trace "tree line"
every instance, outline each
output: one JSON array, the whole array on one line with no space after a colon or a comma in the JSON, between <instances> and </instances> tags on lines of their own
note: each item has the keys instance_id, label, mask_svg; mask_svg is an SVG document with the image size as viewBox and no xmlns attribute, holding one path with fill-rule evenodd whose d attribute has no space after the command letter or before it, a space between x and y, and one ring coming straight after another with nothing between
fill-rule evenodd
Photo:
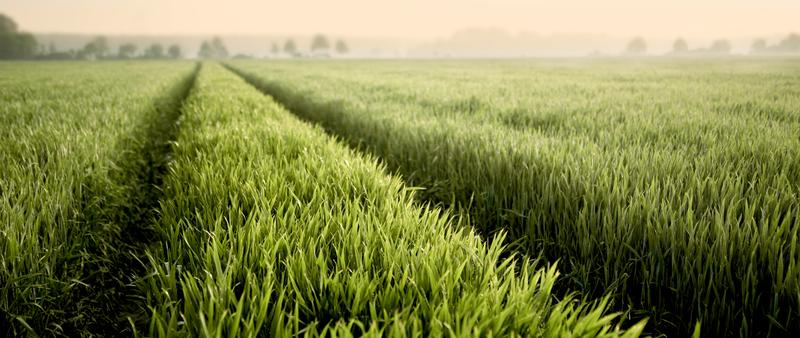
<instances>
[{"instance_id":1,"label":"tree line","mask_svg":"<svg viewBox=\"0 0 800 338\"><path fill-rule=\"evenodd\" d=\"M183 53L179 45L173 44L167 47L161 44L157 43L150 44L139 52L138 46L131 43L124 43L118 46L116 53L112 50L106 37L98 36L89 42L80 50L73 53L73 58L97 60L102 59L132 59L136 58L143 59L178 59L182 57Z\"/></svg>"},{"instance_id":2,"label":"tree line","mask_svg":"<svg viewBox=\"0 0 800 338\"><path fill-rule=\"evenodd\" d=\"M60 51L52 44L46 48L39 44L33 34L19 31L17 23L9 17L0 13L0 59L123 59L142 58L149 59L182 58L182 49L176 43L167 47L161 44L154 43L146 47L139 52L138 46L131 43L120 44L117 51L113 51L106 37L99 36L91 40L81 50Z\"/></svg>"},{"instance_id":3,"label":"tree line","mask_svg":"<svg viewBox=\"0 0 800 338\"><path fill-rule=\"evenodd\" d=\"M338 55L343 55L349 53L349 48L346 42L341 39L337 39L332 45L328 37L322 34L316 34L312 38L308 51L304 53L298 46L294 39L289 38L284 41L281 48L277 42L272 42L269 52L272 56L279 56L300 57L304 56L317 57L330 57L332 52ZM229 53L221 38L215 37L210 40L202 41L198 54L198 58L209 59L222 59L230 57ZM235 58L249 58L253 56L239 54L232 57Z\"/></svg>"},{"instance_id":4,"label":"tree line","mask_svg":"<svg viewBox=\"0 0 800 338\"><path fill-rule=\"evenodd\" d=\"M309 50L313 56L321 56L330 55L331 49L331 45L327 37L321 34L316 34L312 39ZM301 55L295 43L292 39L289 39L284 43L283 52L292 56L297 56ZM343 40L340 39L335 42L333 49L337 54L345 54L349 52L349 48ZM281 52L277 45L273 43L272 52L274 54L278 54Z\"/></svg>"},{"instance_id":5,"label":"tree line","mask_svg":"<svg viewBox=\"0 0 800 338\"><path fill-rule=\"evenodd\" d=\"M685 39L679 38L673 42L672 50L668 53L671 55L727 55L731 53L732 49L732 44L726 39L718 39L711 42L709 46L690 50L689 45ZM774 45L769 45L765 39L756 39L752 44L750 50L750 54L796 54L800 53L800 34L792 33ZM643 55L647 53L647 43L642 37L637 37L630 40L625 49L624 53L628 55Z\"/></svg>"},{"instance_id":6,"label":"tree line","mask_svg":"<svg viewBox=\"0 0 800 338\"><path fill-rule=\"evenodd\" d=\"M33 57L37 51L38 45L33 34L19 31L16 22L9 17L0 13L0 59L24 59Z\"/></svg>"},{"instance_id":7,"label":"tree line","mask_svg":"<svg viewBox=\"0 0 800 338\"><path fill-rule=\"evenodd\" d=\"M184 56L181 47L176 44L167 46L157 43L150 44L140 51L137 45L130 43L121 44L116 51L112 50L106 37L99 36L91 40L81 50L60 51L52 44L47 48L40 46L33 34L19 30L17 22L0 12L0 59L132 59L136 58L147 59L178 59ZM299 49L297 43L292 39L284 40L282 48L276 43L272 43L270 52L273 56L286 55L292 57L310 56L315 57L330 57L334 52L339 55L348 54L349 48L344 40L339 39L332 43L324 34L315 34L306 53ZM792 33L774 45L769 45L765 39L756 39L751 45L750 54L800 54L800 34ZM715 40L707 47L690 49L686 40L679 38L674 41L670 55L729 55L732 50L732 44L726 39ZM208 41L202 41L197 57L207 59L223 59L229 57L229 53L221 38L215 37ZM635 37L627 45L623 54L635 56L645 55L649 49L645 38ZM249 57L245 55L237 55L233 57Z\"/></svg>"},{"instance_id":8,"label":"tree line","mask_svg":"<svg viewBox=\"0 0 800 338\"><path fill-rule=\"evenodd\" d=\"M307 53L302 52L299 48L295 40L290 38L284 41L283 48L279 47L278 43L273 42L269 50L272 57L283 55L291 57L311 56L312 57L330 57L332 51L339 55L343 55L349 53L349 48L345 41L341 39L336 40L332 48L328 38L322 34L317 34L313 36ZM224 59L230 57L229 53L222 39L217 36L209 40L202 42L198 53L198 57L204 59ZM232 56L235 58L251 58L252 56L241 54Z\"/></svg>"},{"instance_id":9,"label":"tree line","mask_svg":"<svg viewBox=\"0 0 800 338\"><path fill-rule=\"evenodd\" d=\"M10 17L0 13L0 59L29 59L62 60L76 59L87 60L120 59L178 59L184 57L184 52L178 44L172 44L168 46L158 43L153 43L142 48L132 43L122 43L114 50L105 36L98 36L89 41L81 49L64 51L58 50L52 42L48 47L40 45L33 34L19 31L17 23ZM317 34L312 39L309 50L311 56L323 57L329 56L333 45L333 51L340 55L348 53L349 49L344 40L340 39L331 44L325 35ZM197 56L206 59L224 59L230 57L229 53L222 39L218 37L214 37L201 43ZM304 56L293 39L287 39L283 44L282 50L277 43L272 43L270 52L274 57L283 54L293 57ZM241 54L233 57L246 57Z\"/></svg>"}]
</instances>

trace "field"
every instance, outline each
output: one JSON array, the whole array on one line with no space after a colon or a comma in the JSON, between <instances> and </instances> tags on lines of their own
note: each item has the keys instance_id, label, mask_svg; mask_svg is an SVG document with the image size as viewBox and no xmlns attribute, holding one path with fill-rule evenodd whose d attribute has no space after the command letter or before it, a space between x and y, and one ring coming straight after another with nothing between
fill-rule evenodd
<instances>
[{"instance_id":1,"label":"field","mask_svg":"<svg viewBox=\"0 0 800 338\"><path fill-rule=\"evenodd\" d=\"M433 61L232 60L223 63L157 62L0 63L0 163L0 219L4 223L0 240L0 334L8 335L285 336L297 334L343 336L635 336L646 334L728 336L789 336L800 332L800 252L800 63L795 59L724 59Z\"/></svg>"},{"instance_id":2,"label":"field","mask_svg":"<svg viewBox=\"0 0 800 338\"><path fill-rule=\"evenodd\" d=\"M25 333L77 335L80 330L95 332L114 332L118 325L106 326L128 311L127 302L141 295L128 285L136 263L129 253L141 253L149 229L147 220L158 202L154 185L165 162L161 149L167 148L167 128L174 119L193 68L191 63L94 64L58 63L0 63L0 167L0 225L0 335L9 336Z\"/></svg>"}]
</instances>

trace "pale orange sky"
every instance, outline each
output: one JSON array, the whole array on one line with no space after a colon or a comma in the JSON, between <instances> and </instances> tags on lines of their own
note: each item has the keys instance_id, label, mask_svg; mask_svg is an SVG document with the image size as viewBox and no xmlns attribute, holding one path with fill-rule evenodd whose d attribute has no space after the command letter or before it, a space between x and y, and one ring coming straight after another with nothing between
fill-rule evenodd
<instances>
[{"instance_id":1,"label":"pale orange sky","mask_svg":"<svg viewBox=\"0 0 800 338\"><path fill-rule=\"evenodd\" d=\"M787 33L800 30L800 0L502 0L288 0L284 1L248 0L213 1L209 0L0 0L0 11L14 18L23 30L41 33L57 32L103 34L250 34L272 33L309 34L319 32L350 36L373 36L427 38L447 36L461 29L471 27L498 27L514 32L527 31L545 34L590 33L617 36L639 35L649 37L746 37Z\"/></svg>"}]
</instances>

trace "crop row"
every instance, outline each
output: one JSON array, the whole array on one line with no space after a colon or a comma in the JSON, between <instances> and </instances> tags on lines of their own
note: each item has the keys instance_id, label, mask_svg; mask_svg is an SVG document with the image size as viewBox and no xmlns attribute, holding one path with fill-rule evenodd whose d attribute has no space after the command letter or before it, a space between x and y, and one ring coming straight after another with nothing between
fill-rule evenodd
<instances>
[{"instance_id":1,"label":"crop row","mask_svg":"<svg viewBox=\"0 0 800 338\"><path fill-rule=\"evenodd\" d=\"M153 314L148 334L156 336L237 336L307 334L398 336L447 335L601 336L640 333L641 324L625 331L612 327L613 316L605 316L606 302L587 304L568 297L557 302L551 292L558 275L554 266L538 268L528 260L515 255L501 259L501 238L490 245L442 211L417 205L411 191L368 156L362 156L325 135L322 130L303 123L230 72L215 64L204 65L184 106L180 132L174 147L174 158L164 182L158 227L165 241L148 255L152 271L142 283Z\"/></svg>"},{"instance_id":2,"label":"crop row","mask_svg":"<svg viewBox=\"0 0 800 338\"><path fill-rule=\"evenodd\" d=\"M593 68L525 72L525 67L488 73L472 72L471 64L416 65L397 73L394 64L339 64L234 62L231 68L305 119L316 122L356 147L375 155L413 185L424 187L424 199L445 203L467 211L474 226L487 234L504 228L531 253L544 252L549 259L560 259L571 284L595 296L609 292L655 322L659 331L686 334L698 319L710 335L798 333L800 302L800 251L797 247L800 206L800 131L794 110L800 104L792 92L798 78L745 64L694 75L663 65L652 65L633 71L615 65L590 77L582 75ZM569 83L573 91L594 99L572 113L541 105L532 111L520 102L486 104L478 88L524 102L539 90L554 93L548 97L569 107L569 87L555 92L552 87ZM773 81L771 93L755 89L764 79ZM705 94L719 98L710 105L701 99ZM536 77L557 78L555 86ZM655 96L661 92L670 94L666 99ZM717 80L721 90L708 84ZM529 124L524 121L550 121Z\"/></svg>"},{"instance_id":3,"label":"crop row","mask_svg":"<svg viewBox=\"0 0 800 338\"><path fill-rule=\"evenodd\" d=\"M151 202L155 163L163 161L163 132L176 112L182 93L188 88L191 69L190 63L83 64L78 66L61 63L41 64L5 63L0 66L0 187L0 335L15 336L26 334L79 336L87 333L120 332L129 325L122 314L128 308L118 307L126 298L136 296L135 288L126 287L129 265L119 266L137 246L133 236L144 231L150 214L147 210Z\"/></svg>"}]
</instances>

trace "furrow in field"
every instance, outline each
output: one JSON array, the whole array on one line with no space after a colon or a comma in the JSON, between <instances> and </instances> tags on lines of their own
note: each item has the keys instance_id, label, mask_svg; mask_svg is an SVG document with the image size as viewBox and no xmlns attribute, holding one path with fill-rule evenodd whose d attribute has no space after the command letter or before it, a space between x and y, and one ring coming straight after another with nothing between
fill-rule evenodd
<instances>
[{"instance_id":1,"label":"furrow in field","mask_svg":"<svg viewBox=\"0 0 800 338\"><path fill-rule=\"evenodd\" d=\"M543 250L549 259L561 259L571 284L593 295L613 291L620 301L628 301L636 316L652 316L658 331L686 335L700 319L706 333L714 335L754 334L783 334L799 331L800 291L800 251L795 246L800 225L800 166L799 140L790 134L798 125L776 126L775 134L758 132L764 128L751 119L732 123L749 132L718 144L713 142L713 132L697 146L709 146L699 158L680 149L659 149L639 144L643 137L631 137L631 146L605 141L597 143L569 135L550 135L477 123L468 117L463 120L436 117L416 111L414 104L392 111L373 111L377 108L397 107L369 101L369 94L358 103L348 102L349 93L327 83L322 74L315 84L292 80L291 75L277 76L270 72L271 64L237 63L229 67L302 118L317 123L355 147L379 157L388 167L401 173L408 183L426 188L422 193L427 199L467 209L475 226L487 233L503 229L524 243L533 254ZM654 139L670 139L669 130ZM299 72L308 64L297 64Z\"/></svg>"},{"instance_id":2,"label":"furrow in field","mask_svg":"<svg viewBox=\"0 0 800 338\"><path fill-rule=\"evenodd\" d=\"M3 103L0 108L0 168L0 221L3 225L0 240L0 335L118 335L130 333L127 316L136 316L142 306L138 289L131 284L142 268L132 255L150 240L148 229L156 199L158 182L166 155L167 145L181 99L190 84L191 65L187 63L52 63L44 64L15 63L1 65L4 76L0 81Z\"/></svg>"},{"instance_id":3,"label":"furrow in field","mask_svg":"<svg viewBox=\"0 0 800 338\"><path fill-rule=\"evenodd\" d=\"M149 255L152 272L144 284L153 313L149 334L155 336L287 336L296 334L398 336L480 335L499 336L593 336L638 335L641 324L626 331L611 326L613 318L603 316L605 302L588 304L570 298L557 300L550 294L557 276L555 267L540 268L517 256L500 259L500 240L489 246L469 230L454 226L449 216L436 209L415 205L412 192L368 156L362 156L335 141L320 130L296 119L279 105L215 63L204 66L185 105L180 132L174 148L174 158L164 182L159 227L166 241Z\"/></svg>"}]
</instances>

